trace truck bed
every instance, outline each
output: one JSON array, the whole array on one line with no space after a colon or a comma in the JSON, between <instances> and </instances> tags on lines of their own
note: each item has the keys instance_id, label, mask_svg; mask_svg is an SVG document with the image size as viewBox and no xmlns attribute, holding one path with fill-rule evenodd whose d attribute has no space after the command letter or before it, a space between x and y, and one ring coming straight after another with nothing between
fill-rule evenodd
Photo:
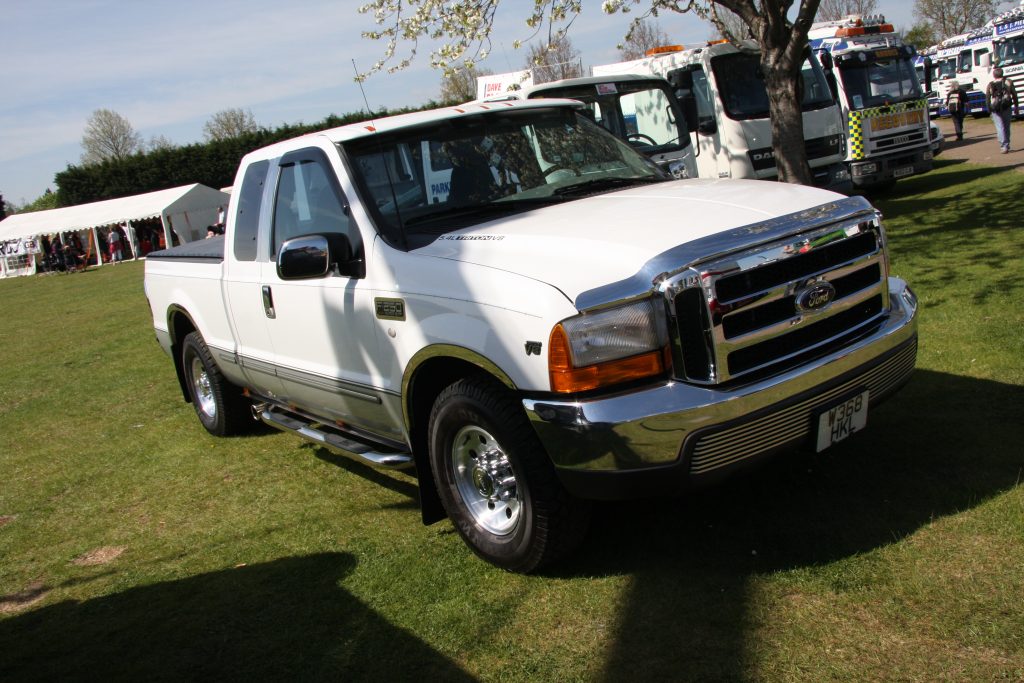
<instances>
[{"instance_id":1,"label":"truck bed","mask_svg":"<svg viewBox=\"0 0 1024 683\"><path fill-rule=\"evenodd\" d=\"M225 237L222 235L210 238L187 243L171 248L148 253L146 259L173 259L223 261L225 245Z\"/></svg>"}]
</instances>

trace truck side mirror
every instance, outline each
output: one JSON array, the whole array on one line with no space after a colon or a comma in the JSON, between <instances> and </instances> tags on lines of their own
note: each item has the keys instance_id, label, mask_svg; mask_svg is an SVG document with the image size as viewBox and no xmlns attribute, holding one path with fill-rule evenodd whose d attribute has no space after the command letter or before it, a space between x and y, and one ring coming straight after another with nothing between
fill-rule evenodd
<instances>
[{"instance_id":1,"label":"truck side mirror","mask_svg":"<svg viewBox=\"0 0 1024 683\"><path fill-rule=\"evenodd\" d=\"M698 130L698 115L696 99L692 92L686 92L681 99L678 95L683 91L677 91L677 99L682 109L688 131Z\"/></svg>"},{"instance_id":2,"label":"truck side mirror","mask_svg":"<svg viewBox=\"0 0 1024 683\"><path fill-rule=\"evenodd\" d=\"M833 59L831 53L827 52L821 52L819 55L819 60L822 67L825 71L830 71L833 69L834 65Z\"/></svg>"},{"instance_id":3,"label":"truck side mirror","mask_svg":"<svg viewBox=\"0 0 1024 683\"><path fill-rule=\"evenodd\" d=\"M701 120L697 128L699 133L707 135L713 134L718 130L715 121L711 118Z\"/></svg>"},{"instance_id":4,"label":"truck side mirror","mask_svg":"<svg viewBox=\"0 0 1024 683\"><path fill-rule=\"evenodd\" d=\"M932 61L930 57L925 57L923 61L923 66L925 77L925 91L930 92L933 90L932 85Z\"/></svg>"},{"instance_id":5,"label":"truck side mirror","mask_svg":"<svg viewBox=\"0 0 1024 683\"><path fill-rule=\"evenodd\" d=\"M338 266L341 275L359 276L358 262L354 261L351 244L346 235L338 233L299 236L285 241L280 248L277 258L277 273L280 279L288 280L312 279L326 276L334 265Z\"/></svg>"}]
</instances>

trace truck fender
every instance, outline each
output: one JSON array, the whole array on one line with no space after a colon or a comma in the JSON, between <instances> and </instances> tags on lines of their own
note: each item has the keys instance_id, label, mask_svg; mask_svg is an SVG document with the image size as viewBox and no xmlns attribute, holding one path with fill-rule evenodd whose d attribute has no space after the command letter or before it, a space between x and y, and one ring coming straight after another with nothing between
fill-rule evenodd
<instances>
[{"instance_id":1,"label":"truck fender","mask_svg":"<svg viewBox=\"0 0 1024 683\"><path fill-rule=\"evenodd\" d=\"M437 396L446 388L460 379L476 374L487 374L512 390L517 389L509 375L487 358L467 348L448 344L436 344L424 348L417 352L406 366L402 381L402 401L403 417L415 461L423 523L427 525L444 519L446 515L438 493L430 462L428 438L430 413Z\"/></svg>"}]
</instances>

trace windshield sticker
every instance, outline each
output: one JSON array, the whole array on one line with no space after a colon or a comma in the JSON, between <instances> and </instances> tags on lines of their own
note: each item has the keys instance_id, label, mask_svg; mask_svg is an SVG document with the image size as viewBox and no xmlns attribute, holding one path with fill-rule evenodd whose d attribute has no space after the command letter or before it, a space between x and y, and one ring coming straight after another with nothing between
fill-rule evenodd
<instances>
[{"instance_id":1,"label":"windshield sticker","mask_svg":"<svg viewBox=\"0 0 1024 683\"><path fill-rule=\"evenodd\" d=\"M861 95L853 95L853 100L854 108L859 109L863 108L863 100Z\"/></svg>"},{"instance_id":2,"label":"windshield sticker","mask_svg":"<svg viewBox=\"0 0 1024 683\"><path fill-rule=\"evenodd\" d=\"M598 95L609 95L617 93L617 89L615 83L596 83L596 88Z\"/></svg>"}]
</instances>

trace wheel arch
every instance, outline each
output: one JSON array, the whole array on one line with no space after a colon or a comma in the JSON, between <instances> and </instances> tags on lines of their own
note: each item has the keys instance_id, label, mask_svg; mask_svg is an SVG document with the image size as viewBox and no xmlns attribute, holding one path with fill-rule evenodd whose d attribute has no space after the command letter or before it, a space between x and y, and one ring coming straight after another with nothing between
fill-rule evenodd
<instances>
[{"instance_id":1,"label":"wheel arch","mask_svg":"<svg viewBox=\"0 0 1024 683\"><path fill-rule=\"evenodd\" d=\"M190 333L199 329L189 313L183 308L177 305L170 305L167 314L167 327L170 339L171 354L179 384L184 400L188 403L192 402L191 396L188 390L182 358L182 344L185 337Z\"/></svg>"},{"instance_id":2,"label":"wheel arch","mask_svg":"<svg viewBox=\"0 0 1024 683\"><path fill-rule=\"evenodd\" d=\"M484 374L513 391L517 388L510 376L494 363L480 354L464 347L444 344L438 344L421 349L408 363L402 382L402 404L403 416L415 462L419 486L421 509L424 524L431 524L446 517L436 486L429 458L428 430L430 413L437 396L447 387L460 379L477 374Z\"/></svg>"}]
</instances>

